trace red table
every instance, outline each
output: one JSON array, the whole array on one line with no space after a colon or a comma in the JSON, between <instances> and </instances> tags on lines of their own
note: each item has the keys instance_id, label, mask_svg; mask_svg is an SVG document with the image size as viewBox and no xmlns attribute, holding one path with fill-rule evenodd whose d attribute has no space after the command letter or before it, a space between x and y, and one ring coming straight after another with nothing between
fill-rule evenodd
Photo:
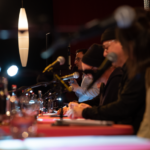
<instances>
[{"instance_id":1,"label":"red table","mask_svg":"<svg viewBox=\"0 0 150 150\"><path fill-rule=\"evenodd\" d=\"M131 135L133 132L133 130L131 126L127 125L121 125L105 126L59 126L55 127L47 124L38 124L37 132L40 133L44 133L45 136L72 136L89 135Z\"/></svg>"},{"instance_id":2,"label":"red table","mask_svg":"<svg viewBox=\"0 0 150 150\"><path fill-rule=\"evenodd\" d=\"M133 134L133 130L132 126L128 125L119 125L115 124L111 126L52 126L51 124L55 122L57 118L58 120L59 118L60 117L56 117L42 116L43 117L39 117L37 123L37 133L39 134L43 134L41 135L46 137L63 136L73 136L96 135L131 135ZM1 126L2 129L9 134L10 133L9 128L9 126ZM64 117L64 119L69 119L66 117Z\"/></svg>"},{"instance_id":3,"label":"red table","mask_svg":"<svg viewBox=\"0 0 150 150\"><path fill-rule=\"evenodd\" d=\"M26 145L35 149L44 149L46 150L53 149L57 150L61 148L63 150L70 150L68 149L76 150L85 149L89 150L92 149L99 150L97 149L113 150L111 149L120 150L150 150L150 141L145 139L139 139L135 136L131 136L133 132L133 130L132 126L128 125L117 125L115 124L111 126L52 126L51 124L55 122L56 119L59 119L59 117L55 117L43 116L38 118L37 125L37 133L40 135L45 137L43 138L37 138L21 140L23 146ZM9 130L9 126L0 126L5 132L9 134L10 132ZM0 145L4 142L10 143L9 139L8 141L4 140L5 141L0 141ZM66 117L64 117L64 119L69 119ZM126 136L118 136L120 135L124 135ZM95 140L97 140L96 144ZM13 144L15 141L14 139ZM97 135L95 136L92 135ZM6 145L5 143L3 144Z\"/></svg>"},{"instance_id":4,"label":"red table","mask_svg":"<svg viewBox=\"0 0 150 150\"><path fill-rule=\"evenodd\" d=\"M44 115L40 117L39 116L37 120L38 124L38 133L44 133L46 137L47 136L71 136L88 135L129 135L133 134L133 129L131 125L115 125L117 124L110 126L54 126L56 127L52 126L51 127L51 123L54 123L56 119L59 119L59 117L52 117ZM64 119L68 119L68 117L64 117Z\"/></svg>"},{"instance_id":5,"label":"red table","mask_svg":"<svg viewBox=\"0 0 150 150\"><path fill-rule=\"evenodd\" d=\"M41 135L46 137L61 136L72 136L89 135L131 135L133 132L133 130L131 126L129 125L122 125L104 126L56 126L52 126L49 124L37 124L37 133L39 134L43 134ZM9 128L9 126L1 126L0 128L4 130L5 132L9 134L10 133Z\"/></svg>"}]
</instances>

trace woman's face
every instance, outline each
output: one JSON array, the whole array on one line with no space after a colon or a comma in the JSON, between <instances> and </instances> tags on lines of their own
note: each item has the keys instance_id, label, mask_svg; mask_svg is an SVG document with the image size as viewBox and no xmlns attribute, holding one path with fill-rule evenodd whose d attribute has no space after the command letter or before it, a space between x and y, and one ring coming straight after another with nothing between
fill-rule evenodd
<instances>
[{"instance_id":1,"label":"woman's face","mask_svg":"<svg viewBox=\"0 0 150 150\"><path fill-rule=\"evenodd\" d=\"M110 40L103 42L103 46L104 50L103 56L106 57L109 52L108 53L108 49L115 40Z\"/></svg>"},{"instance_id":2,"label":"woman's face","mask_svg":"<svg viewBox=\"0 0 150 150\"><path fill-rule=\"evenodd\" d=\"M117 61L112 64L113 66L118 67L122 67L124 64L127 58L127 56L124 51L120 42L115 40L113 42L109 43L109 46L107 46L107 54L112 52L116 54L118 56ZM104 42L103 43L103 47L105 47L108 41Z\"/></svg>"}]
</instances>

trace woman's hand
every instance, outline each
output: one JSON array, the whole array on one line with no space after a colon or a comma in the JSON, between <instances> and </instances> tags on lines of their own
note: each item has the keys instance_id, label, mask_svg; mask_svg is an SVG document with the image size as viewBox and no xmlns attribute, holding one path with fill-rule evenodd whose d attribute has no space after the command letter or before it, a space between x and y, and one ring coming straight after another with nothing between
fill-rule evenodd
<instances>
[{"instance_id":1,"label":"woman's hand","mask_svg":"<svg viewBox=\"0 0 150 150\"><path fill-rule=\"evenodd\" d=\"M69 109L67 106L64 106L63 109L63 115L65 115ZM61 111L61 107L57 112L58 115L60 115Z\"/></svg>"},{"instance_id":2,"label":"woman's hand","mask_svg":"<svg viewBox=\"0 0 150 150\"><path fill-rule=\"evenodd\" d=\"M82 113L84 109L89 107L90 109L91 106L87 104L83 103L77 105L73 104L75 105L71 104L73 105L71 109L71 106L70 108L67 112L66 114L69 118L73 119L82 118Z\"/></svg>"},{"instance_id":3,"label":"woman's hand","mask_svg":"<svg viewBox=\"0 0 150 150\"><path fill-rule=\"evenodd\" d=\"M82 112L84 108L82 107L76 106L72 109L69 109L66 114L67 114L68 117L72 119L82 118Z\"/></svg>"}]
</instances>

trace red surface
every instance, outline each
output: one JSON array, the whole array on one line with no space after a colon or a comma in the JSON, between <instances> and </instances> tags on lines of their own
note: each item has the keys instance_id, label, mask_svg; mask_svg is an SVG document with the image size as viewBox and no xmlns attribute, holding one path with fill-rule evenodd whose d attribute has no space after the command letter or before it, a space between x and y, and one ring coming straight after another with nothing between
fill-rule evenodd
<instances>
[{"instance_id":1,"label":"red surface","mask_svg":"<svg viewBox=\"0 0 150 150\"><path fill-rule=\"evenodd\" d=\"M132 126L128 125L122 125L104 126L51 126L51 123L54 123L56 118L57 119L60 117L54 117L42 116L44 117L39 117L39 119L43 119L43 121L37 122L37 132L38 134L42 134L47 137L50 136L72 136L89 135L131 135L133 133L133 129ZM7 126L1 126L1 127L5 132L9 133L9 127ZM66 119L67 119L67 117L63 118Z\"/></svg>"},{"instance_id":2,"label":"red surface","mask_svg":"<svg viewBox=\"0 0 150 150\"><path fill-rule=\"evenodd\" d=\"M38 128L37 132L39 133L43 133L45 137L46 136L72 136L89 135L131 135L133 132L133 130L131 126L127 125L121 125L105 126L95 126L97 127L89 126L57 126L51 126L47 124L38 124Z\"/></svg>"},{"instance_id":3,"label":"red surface","mask_svg":"<svg viewBox=\"0 0 150 150\"><path fill-rule=\"evenodd\" d=\"M52 126L49 124L37 124L37 133L39 134L43 134L41 135L46 137L61 136L72 136L89 135L131 135L133 132L133 130L131 126L127 125L122 125L104 126L95 126L97 127L89 126L57 126ZM1 127L5 132L9 134L10 133L9 128L9 126L1 126Z\"/></svg>"}]
</instances>

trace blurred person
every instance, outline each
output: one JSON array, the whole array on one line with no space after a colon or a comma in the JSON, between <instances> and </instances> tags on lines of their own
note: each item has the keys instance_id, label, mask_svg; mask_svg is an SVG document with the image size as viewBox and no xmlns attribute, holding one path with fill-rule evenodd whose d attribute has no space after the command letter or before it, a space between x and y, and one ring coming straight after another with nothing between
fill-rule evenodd
<instances>
[{"instance_id":1,"label":"blurred person","mask_svg":"<svg viewBox=\"0 0 150 150\"><path fill-rule=\"evenodd\" d=\"M89 101L85 101L84 103L89 104L91 106L99 106L105 105L114 101L117 99L118 92L119 86L119 84L121 80L123 73L122 68L119 67L117 68L113 66L112 66L107 70L105 72L97 82L97 86L100 86L100 94L96 97L93 99ZM101 38L101 42L103 45L104 50L103 55L105 58L107 54L107 50L111 43L111 42L115 41L116 37L115 32L115 28L109 28L102 34Z\"/></svg>"},{"instance_id":2,"label":"blurred person","mask_svg":"<svg viewBox=\"0 0 150 150\"><path fill-rule=\"evenodd\" d=\"M114 101L117 99L118 92L120 80L121 80L123 73L122 69L119 67L120 68L116 68L112 66L102 75L102 76L96 84L100 87L100 93L98 96L91 100L82 102L83 103L79 104L72 102L69 103L69 107L72 108L75 106L83 107L100 106L105 105ZM116 39L115 32L115 28L109 28L109 29L105 31L102 35L101 39L102 43L106 43L107 47L108 46L107 43L108 40L108 45L109 43L109 41L115 40ZM86 67L85 60L86 55L89 51L89 53L93 53L93 52L97 53L97 50L100 51L104 51L103 53L101 53L101 58L103 54L105 56L105 52L103 49L101 46L101 50L96 48L94 52L93 49L89 49L85 54L83 57L82 62L84 62L83 65L83 70L90 69L89 67ZM91 54L88 55L91 56ZM69 109L68 107L68 109L67 112ZM87 63L88 65L88 62ZM84 104L85 103L87 104Z\"/></svg>"},{"instance_id":3,"label":"blurred person","mask_svg":"<svg viewBox=\"0 0 150 150\"><path fill-rule=\"evenodd\" d=\"M77 50L76 54L75 63L78 68L79 71L80 69L84 70L88 68L90 70L96 70L99 66L103 59L103 57L101 57L100 53L102 53L101 51L97 51L97 53L93 52L90 51L90 53L86 51L86 53L83 52L82 48L81 50ZM76 94L78 97L78 102L81 102L93 99L95 97L99 94L99 89L95 83L92 88L89 91L85 92L86 89L93 80L89 77L84 74L83 73L83 80L82 78L81 86L80 87L75 79L74 78L74 83L71 84L71 86L73 90ZM93 49L95 48L99 49L99 45L94 45L90 48ZM82 59L84 57L85 62L86 63L82 62Z\"/></svg>"},{"instance_id":4,"label":"blurred person","mask_svg":"<svg viewBox=\"0 0 150 150\"><path fill-rule=\"evenodd\" d=\"M76 51L75 65L78 67L78 70L83 70L88 68L88 69L92 70L96 70L104 59L103 54L103 48L100 46L96 44L92 46L91 47L90 53L89 51L88 54L86 49L80 49ZM93 99L95 97L99 94L99 88L95 83L93 86L89 91L85 92L85 91L89 85L92 81L92 78L89 77L84 74L83 73L83 77L82 82L80 87L79 85L75 79L73 80L74 82L70 84L73 91L74 91L78 98L78 102L81 102ZM65 114L68 110L69 108L65 106L64 108L63 106L63 114ZM57 114L60 114L61 110L60 108L57 112ZM84 64L82 61L83 56L85 56L84 59Z\"/></svg>"},{"instance_id":5,"label":"blurred person","mask_svg":"<svg viewBox=\"0 0 150 150\"><path fill-rule=\"evenodd\" d=\"M117 68L113 66L112 66L107 70L105 72L97 82L96 82L98 87L100 88L100 94L96 97L91 100L85 101L79 105L80 107L84 106L88 107L93 106L100 106L108 104L116 100L117 100L119 85L120 82L123 74L122 68L119 67ZM103 45L104 52L102 54L105 58L108 53L108 50L107 50L111 43L115 41L116 37L115 32L115 28L109 28L102 34L101 38L101 42ZM70 102L69 105L73 106L71 107L72 109L74 105L75 106L77 106L77 104L73 102ZM88 67L86 68L85 69L83 65L84 70L89 69ZM83 103L89 104L87 105L83 105ZM68 107L67 112L69 109ZM86 54L83 57L84 60L84 57ZM96 54L96 51L95 52Z\"/></svg>"},{"instance_id":6,"label":"blurred person","mask_svg":"<svg viewBox=\"0 0 150 150\"><path fill-rule=\"evenodd\" d=\"M110 120L120 124L129 124L133 126L134 130L134 134L136 134L139 128L141 121L142 121L145 108L145 100L144 102L146 90L145 89L144 74L136 75L134 77L130 78L128 77L128 73L126 65L128 61L128 55L125 51L124 53L121 43L117 40L115 40L110 43L108 43L109 45L107 49L107 54L111 52L113 52L117 54L118 58L116 62L111 64L115 67L122 67L123 74L119 87L117 99L113 102L106 105L100 106L95 106L91 108L90 107L86 108L84 108L77 106L74 107L67 112L69 117L72 118L82 117L87 119L104 120ZM107 46L103 42L103 46Z\"/></svg>"},{"instance_id":7,"label":"blurred person","mask_svg":"<svg viewBox=\"0 0 150 150\"><path fill-rule=\"evenodd\" d=\"M84 55L87 51L87 49L79 49L77 50L76 51L76 55L74 64L75 64L79 71L80 69L82 72L82 59Z\"/></svg>"},{"instance_id":8,"label":"blurred person","mask_svg":"<svg viewBox=\"0 0 150 150\"><path fill-rule=\"evenodd\" d=\"M127 29L118 29L117 31L117 35L120 42L122 43L124 51L128 54L129 57L127 65L128 72L129 77L132 78L133 78L137 73L139 77L141 74L145 74L146 94L146 108L145 112L144 117L137 135L140 137L149 138L150 140L150 10L147 11L143 9L135 9L137 15L135 21L131 27ZM143 104L145 100L145 97L142 98Z\"/></svg>"}]
</instances>

